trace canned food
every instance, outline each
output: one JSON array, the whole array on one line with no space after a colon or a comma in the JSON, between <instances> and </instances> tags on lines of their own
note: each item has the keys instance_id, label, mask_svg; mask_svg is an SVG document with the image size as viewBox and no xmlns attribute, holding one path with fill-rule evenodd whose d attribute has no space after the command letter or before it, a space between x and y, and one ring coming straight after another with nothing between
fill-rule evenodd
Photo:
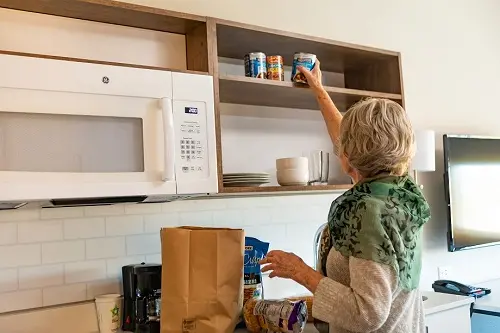
<instances>
[{"instance_id":1,"label":"canned food","mask_svg":"<svg viewBox=\"0 0 500 333\"><path fill-rule=\"evenodd\" d=\"M308 53L297 52L294 55L292 70L292 74L291 81L298 83L308 83L305 77L302 73L298 71L297 67L301 66L311 71L314 67L316 62L316 55Z\"/></svg>"},{"instance_id":2,"label":"canned food","mask_svg":"<svg viewBox=\"0 0 500 333\"><path fill-rule=\"evenodd\" d=\"M267 56L267 79L271 80L284 81L284 80L283 57L279 55L276 55L272 56Z\"/></svg>"},{"instance_id":3,"label":"canned food","mask_svg":"<svg viewBox=\"0 0 500 333\"><path fill-rule=\"evenodd\" d=\"M265 79L267 75L266 59L266 55L261 52L253 52L245 55L245 76L250 77L257 78L261 78Z\"/></svg>"}]
</instances>

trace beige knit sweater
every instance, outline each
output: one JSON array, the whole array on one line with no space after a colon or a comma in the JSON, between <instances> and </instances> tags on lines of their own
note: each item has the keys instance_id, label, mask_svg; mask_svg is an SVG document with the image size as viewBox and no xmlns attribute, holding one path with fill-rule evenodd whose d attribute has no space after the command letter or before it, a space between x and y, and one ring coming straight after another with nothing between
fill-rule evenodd
<instances>
[{"instance_id":1,"label":"beige knit sweater","mask_svg":"<svg viewBox=\"0 0 500 333\"><path fill-rule=\"evenodd\" d=\"M314 318L329 323L331 333L371 332L382 333L421 333L425 332L423 305L419 291L404 291L398 286L396 273L392 267L367 260L352 257L346 258L333 248L329 252L326 270L327 277L323 278L315 291L312 312Z\"/></svg>"}]
</instances>

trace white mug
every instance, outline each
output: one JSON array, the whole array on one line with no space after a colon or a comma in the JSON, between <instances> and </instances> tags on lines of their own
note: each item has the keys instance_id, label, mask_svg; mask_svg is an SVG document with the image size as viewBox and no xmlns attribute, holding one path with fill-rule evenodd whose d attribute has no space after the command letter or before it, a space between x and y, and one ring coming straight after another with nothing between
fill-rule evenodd
<instances>
[{"instance_id":1,"label":"white mug","mask_svg":"<svg viewBox=\"0 0 500 333\"><path fill-rule=\"evenodd\" d=\"M99 329L99 333L113 333L117 332L120 327L121 318L122 300L122 296L118 294L107 294L95 297L95 302L97 314Z\"/></svg>"}]
</instances>

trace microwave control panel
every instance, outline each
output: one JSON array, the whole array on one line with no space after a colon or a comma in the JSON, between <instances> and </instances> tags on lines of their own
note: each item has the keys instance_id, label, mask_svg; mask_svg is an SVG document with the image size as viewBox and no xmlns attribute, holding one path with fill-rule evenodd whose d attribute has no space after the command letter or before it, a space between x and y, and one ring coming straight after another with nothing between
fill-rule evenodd
<instances>
[{"instance_id":1,"label":"microwave control panel","mask_svg":"<svg viewBox=\"0 0 500 333\"><path fill-rule=\"evenodd\" d=\"M174 101L174 117L177 130L176 141L176 146L177 164L176 168L178 177L188 176L191 179L199 179L208 177L209 173L209 162L207 156L207 147L208 143L207 132L206 106L204 102L188 101Z\"/></svg>"}]
</instances>

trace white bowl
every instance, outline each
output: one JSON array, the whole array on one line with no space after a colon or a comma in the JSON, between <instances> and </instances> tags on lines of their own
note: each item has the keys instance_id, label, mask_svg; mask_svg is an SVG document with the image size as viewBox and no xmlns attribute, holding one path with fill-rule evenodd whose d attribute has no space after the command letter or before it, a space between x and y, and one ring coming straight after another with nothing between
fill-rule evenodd
<instances>
[{"instance_id":1,"label":"white bowl","mask_svg":"<svg viewBox=\"0 0 500 333\"><path fill-rule=\"evenodd\" d=\"M310 168L309 167L308 162L308 158L306 157L294 157L290 158L285 158L277 159L276 162L276 168L277 170L288 169L301 169L301 170Z\"/></svg>"},{"instance_id":2,"label":"white bowl","mask_svg":"<svg viewBox=\"0 0 500 333\"><path fill-rule=\"evenodd\" d=\"M277 180L279 184L283 186L292 185L307 185L309 180L309 170L300 168L301 169L283 169L277 170Z\"/></svg>"}]
</instances>

